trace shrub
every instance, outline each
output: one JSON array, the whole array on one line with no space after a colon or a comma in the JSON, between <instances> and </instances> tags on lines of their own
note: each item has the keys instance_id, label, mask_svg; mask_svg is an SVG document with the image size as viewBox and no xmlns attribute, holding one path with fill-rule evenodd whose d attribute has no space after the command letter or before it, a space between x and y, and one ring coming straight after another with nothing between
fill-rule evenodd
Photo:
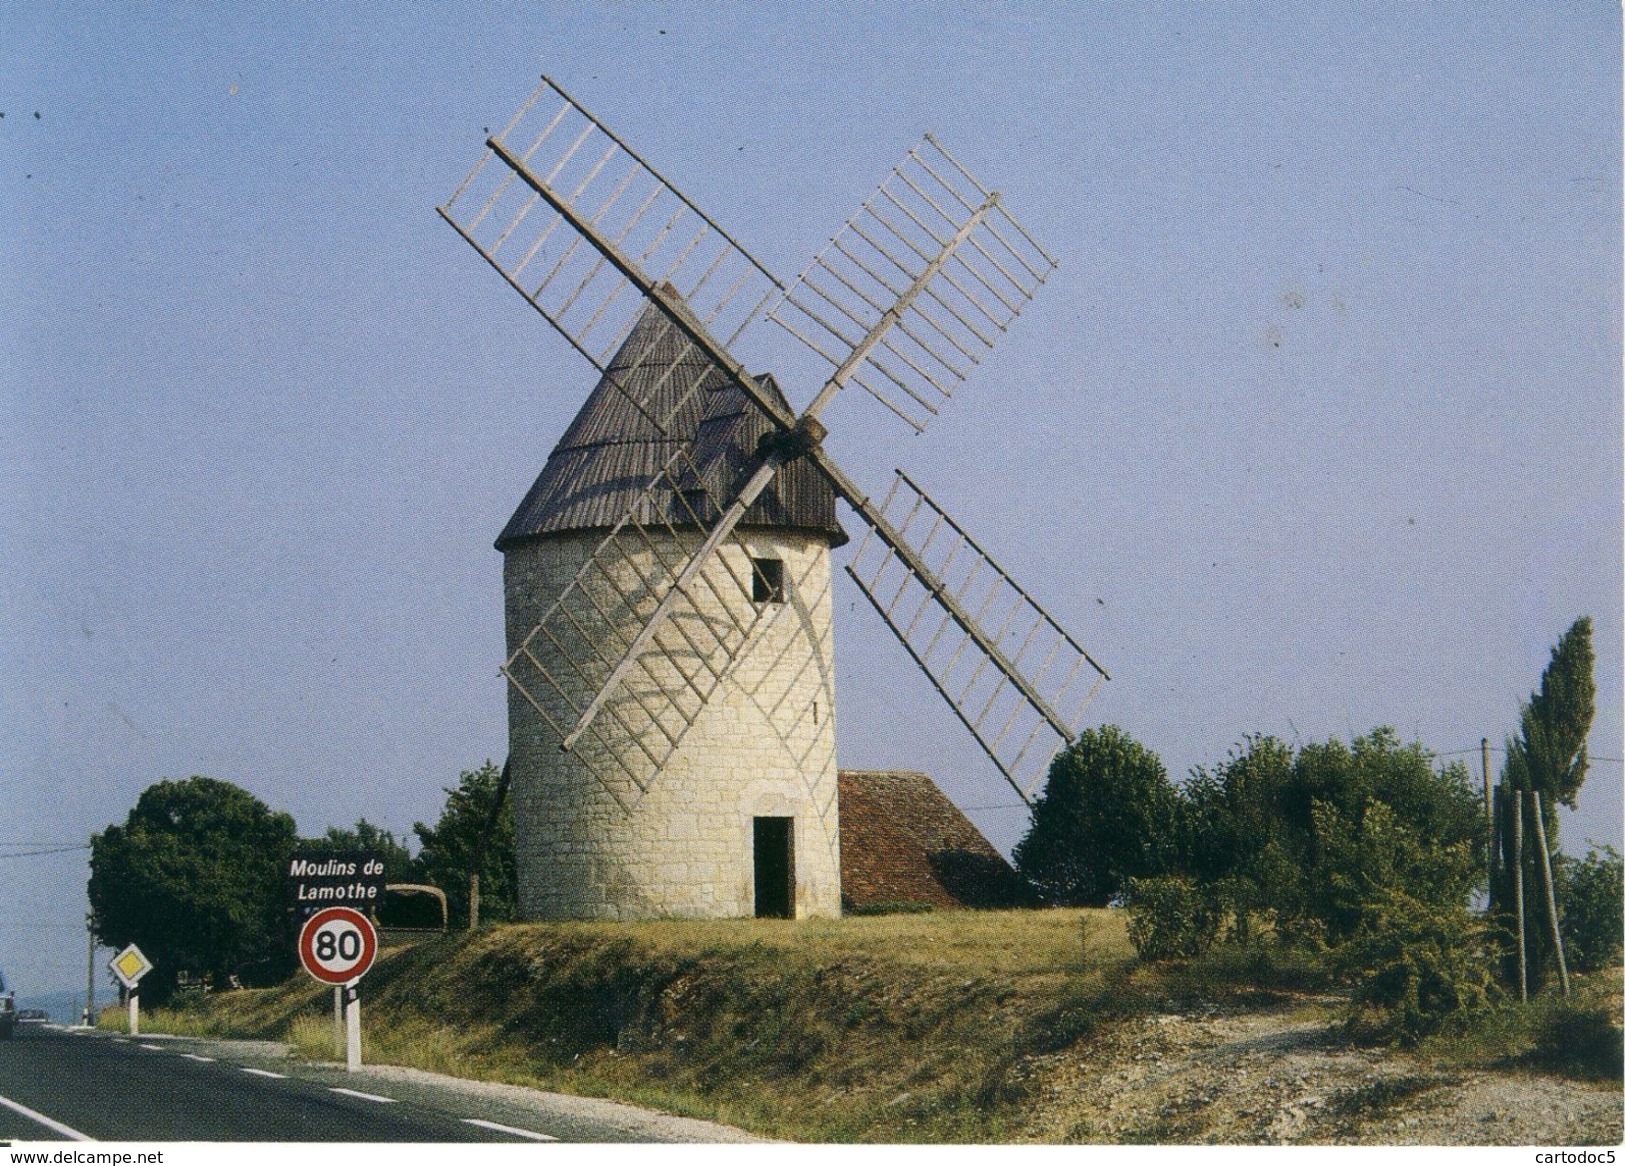
<instances>
[{"instance_id":1,"label":"shrub","mask_svg":"<svg viewBox=\"0 0 1625 1166\"><path fill-rule=\"evenodd\" d=\"M1181 801L1157 755L1115 726L1087 729L1052 761L1044 790L1034 809L1031 829L1012 852L1016 868L1048 901L1057 905L1103 907L1121 894L1128 879L1168 874L1177 856Z\"/></svg>"},{"instance_id":2,"label":"shrub","mask_svg":"<svg viewBox=\"0 0 1625 1166\"><path fill-rule=\"evenodd\" d=\"M1127 904L1129 913L1128 936L1140 958L1148 962L1194 958L1209 950L1217 934L1222 913L1215 901L1191 880L1182 876L1160 876L1129 880Z\"/></svg>"},{"instance_id":3,"label":"shrub","mask_svg":"<svg viewBox=\"0 0 1625 1166\"><path fill-rule=\"evenodd\" d=\"M1544 1016L1534 1046L1524 1060L1535 1067L1577 1078L1618 1082L1625 1071L1625 1048L1621 1041L1621 1031L1611 1007L1601 1005L1561 1002Z\"/></svg>"},{"instance_id":4,"label":"shrub","mask_svg":"<svg viewBox=\"0 0 1625 1166\"><path fill-rule=\"evenodd\" d=\"M1333 970L1353 984L1351 1027L1358 1032L1408 1045L1451 1024L1462 1022L1491 1002L1494 985L1485 929L1463 905L1424 901L1394 887L1379 892L1365 906L1362 920L1352 937L1333 951Z\"/></svg>"},{"instance_id":5,"label":"shrub","mask_svg":"<svg viewBox=\"0 0 1625 1166\"><path fill-rule=\"evenodd\" d=\"M1566 957L1572 969L1579 972L1597 971L1618 963L1625 945L1625 866L1618 851L1611 846L1594 844L1585 859L1579 862L1566 861L1561 864L1562 931Z\"/></svg>"},{"instance_id":6,"label":"shrub","mask_svg":"<svg viewBox=\"0 0 1625 1166\"><path fill-rule=\"evenodd\" d=\"M1277 934L1344 940L1360 922L1360 906L1375 885L1401 880L1427 879L1430 886L1411 888L1425 897L1466 896L1477 876L1476 850L1484 833L1481 807L1460 764L1437 767L1434 757L1418 744L1403 745L1391 729L1378 728L1348 744L1335 740L1293 748L1268 736L1250 737L1212 772L1198 769L1183 788L1183 869L1206 883L1226 883L1237 938L1246 937L1253 913L1273 918ZM1380 804L1404 825L1404 835L1383 838L1384 852L1374 853L1362 838L1369 810Z\"/></svg>"}]
</instances>

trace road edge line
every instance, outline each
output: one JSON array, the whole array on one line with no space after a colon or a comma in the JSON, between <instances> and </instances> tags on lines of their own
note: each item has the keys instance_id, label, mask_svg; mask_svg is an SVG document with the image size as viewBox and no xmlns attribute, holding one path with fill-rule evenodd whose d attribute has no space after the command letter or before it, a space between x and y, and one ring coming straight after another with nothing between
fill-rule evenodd
<instances>
[{"instance_id":1,"label":"road edge line","mask_svg":"<svg viewBox=\"0 0 1625 1166\"><path fill-rule=\"evenodd\" d=\"M96 1140L90 1136L65 1125L4 1096L0 1094L0 1104L53 1131L73 1140L90 1142Z\"/></svg>"},{"instance_id":2,"label":"road edge line","mask_svg":"<svg viewBox=\"0 0 1625 1166\"><path fill-rule=\"evenodd\" d=\"M471 1118L461 1118L462 1122L486 1129L518 1136L537 1141L550 1142L558 1142L559 1138L541 1133L483 1119Z\"/></svg>"},{"instance_id":3,"label":"road edge line","mask_svg":"<svg viewBox=\"0 0 1625 1166\"><path fill-rule=\"evenodd\" d=\"M329 1091L346 1096L381 1103L397 1103L397 1099L363 1092L343 1087L329 1087Z\"/></svg>"}]
</instances>

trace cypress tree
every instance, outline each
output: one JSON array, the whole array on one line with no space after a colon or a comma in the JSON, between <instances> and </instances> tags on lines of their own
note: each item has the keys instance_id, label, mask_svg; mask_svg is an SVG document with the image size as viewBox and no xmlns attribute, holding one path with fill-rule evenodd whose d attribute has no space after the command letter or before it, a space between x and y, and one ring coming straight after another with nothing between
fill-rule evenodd
<instances>
[{"instance_id":1,"label":"cypress tree","mask_svg":"<svg viewBox=\"0 0 1625 1166\"><path fill-rule=\"evenodd\" d=\"M1521 711L1519 736L1508 739L1502 782L1506 790L1500 828L1505 835L1510 829L1512 813L1522 815L1524 841L1521 871L1514 871L1509 846L1502 840L1506 858L1493 897L1508 942L1515 945L1516 921L1511 915L1515 894L1512 878L1522 877L1526 911L1526 936L1531 990L1541 985L1554 965L1556 952L1546 908L1548 894L1540 840L1544 836L1548 853L1556 854L1558 840L1557 803L1574 808L1588 768L1586 741L1595 712L1594 656L1591 619L1582 616L1559 638L1538 687ZM1517 967L1515 946L1506 962L1509 969Z\"/></svg>"}]
</instances>

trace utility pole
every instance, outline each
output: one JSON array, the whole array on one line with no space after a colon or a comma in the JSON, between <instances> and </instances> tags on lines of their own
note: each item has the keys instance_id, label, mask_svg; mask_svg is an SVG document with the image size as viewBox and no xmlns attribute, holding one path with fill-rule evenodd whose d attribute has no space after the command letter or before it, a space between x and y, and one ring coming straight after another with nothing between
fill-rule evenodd
<instances>
[{"instance_id":1,"label":"utility pole","mask_svg":"<svg viewBox=\"0 0 1625 1166\"><path fill-rule=\"evenodd\" d=\"M1481 751L1485 810L1492 840L1494 835L1494 821L1492 805L1489 748L1488 738L1484 736L1481 740Z\"/></svg>"},{"instance_id":2,"label":"utility pole","mask_svg":"<svg viewBox=\"0 0 1625 1166\"><path fill-rule=\"evenodd\" d=\"M1513 859L1514 900L1517 923L1519 999L1521 1003L1528 1000L1527 952L1525 912L1523 845L1523 801L1520 788L1512 787Z\"/></svg>"},{"instance_id":3,"label":"utility pole","mask_svg":"<svg viewBox=\"0 0 1625 1166\"><path fill-rule=\"evenodd\" d=\"M87 1026L94 1026L96 1018L95 993L95 964L96 946L94 926L94 912L87 912L86 920L87 930L87 988L84 1021Z\"/></svg>"}]
</instances>

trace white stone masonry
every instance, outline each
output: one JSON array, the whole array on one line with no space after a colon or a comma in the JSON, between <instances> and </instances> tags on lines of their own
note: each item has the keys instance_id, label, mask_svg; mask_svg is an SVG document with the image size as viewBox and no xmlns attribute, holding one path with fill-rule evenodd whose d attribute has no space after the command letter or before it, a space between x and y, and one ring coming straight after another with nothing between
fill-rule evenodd
<instances>
[{"instance_id":1,"label":"white stone masonry","mask_svg":"<svg viewBox=\"0 0 1625 1166\"><path fill-rule=\"evenodd\" d=\"M597 742L585 736L572 753L561 753L558 736L519 692L509 689L510 745L521 914L531 919L751 916L755 909L753 820L760 816L793 818L795 915L839 916L840 894L829 537L790 530L741 530L723 552L734 579L695 589L702 601L659 635L622 693L597 717ZM537 538L508 548L505 558L506 622L510 652L531 629L604 535L586 531ZM590 639L610 654L636 630L637 617L606 592L581 595L573 610L578 639L534 642L531 648L580 705L590 696L591 678L606 671L583 640ZM700 656L721 667L711 630L728 628L728 613L750 629L743 648L703 706L672 669L701 676ZM616 570L615 587L636 598L642 579L656 576L650 556L686 557L670 534L650 534L656 542ZM784 562L785 603L756 603L748 595L749 556ZM694 714L675 751L653 770L668 747L653 718L675 733ZM561 700L536 690L560 723L573 722ZM674 691L688 712L681 714L662 701ZM624 765L598 753L620 751ZM604 619L619 609L614 631Z\"/></svg>"}]
</instances>

